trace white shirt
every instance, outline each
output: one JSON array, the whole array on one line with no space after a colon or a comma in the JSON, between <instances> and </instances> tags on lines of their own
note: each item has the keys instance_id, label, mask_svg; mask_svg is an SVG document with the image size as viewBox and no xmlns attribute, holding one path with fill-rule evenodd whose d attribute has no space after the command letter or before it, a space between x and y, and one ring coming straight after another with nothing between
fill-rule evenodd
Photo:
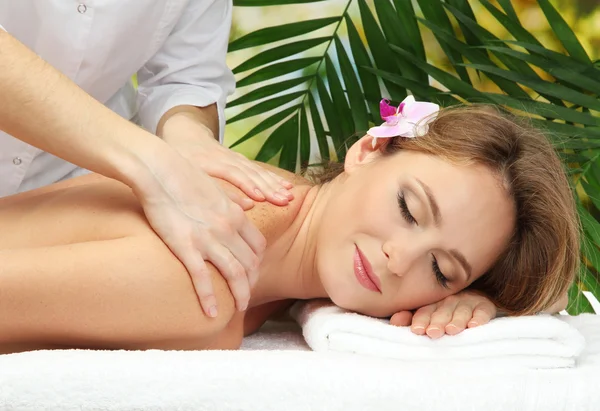
<instances>
[{"instance_id":1,"label":"white shirt","mask_svg":"<svg viewBox=\"0 0 600 411\"><path fill-rule=\"evenodd\" d=\"M235 88L235 79L226 64L226 53L231 22L232 0L0 0L0 26L76 83L92 96L127 119L133 119L153 134L161 116L171 108L179 105L206 106L217 102L222 142L225 122L223 112L226 98ZM0 197L28 190L85 173L86 171L0 132ZM131 80L133 73L138 73L139 86L136 93Z\"/></svg>"}]
</instances>

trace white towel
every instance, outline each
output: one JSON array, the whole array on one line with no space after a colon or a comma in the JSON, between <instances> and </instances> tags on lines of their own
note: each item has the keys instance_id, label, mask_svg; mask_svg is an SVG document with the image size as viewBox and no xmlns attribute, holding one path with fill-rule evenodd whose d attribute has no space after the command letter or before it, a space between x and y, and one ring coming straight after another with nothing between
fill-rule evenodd
<instances>
[{"instance_id":1,"label":"white towel","mask_svg":"<svg viewBox=\"0 0 600 411\"><path fill-rule=\"evenodd\" d=\"M339 411L450 411L454 410L519 411L597 411L600 400L597 378L600 367L600 316L584 315L577 317L566 317L561 320L577 328L586 339L586 347L575 368L535 370L524 368L478 367L469 368L441 361L433 368L424 367L422 362L412 362L341 353L310 351L296 323L266 323L260 331L244 340L245 351L125 351L61 350L28 352L0 356L0 410L21 411L141 411L297 411L316 410Z\"/></svg>"},{"instance_id":2,"label":"white towel","mask_svg":"<svg viewBox=\"0 0 600 411\"><path fill-rule=\"evenodd\" d=\"M459 361L461 365L472 363L513 367L517 366L529 368L557 368L574 367L577 358L585 346L585 339L574 327L550 315L496 318L484 326L468 329L455 336L446 335L436 340L413 334L408 327L398 327L390 325L388 321L365 316L342 309L325 300L315 300L306 302L300 302L292 307L291 314L302 328L304 337L308 345L315 351L327 351L353 353L401 360L422 362Z\"/></svg>"}]
</instances>

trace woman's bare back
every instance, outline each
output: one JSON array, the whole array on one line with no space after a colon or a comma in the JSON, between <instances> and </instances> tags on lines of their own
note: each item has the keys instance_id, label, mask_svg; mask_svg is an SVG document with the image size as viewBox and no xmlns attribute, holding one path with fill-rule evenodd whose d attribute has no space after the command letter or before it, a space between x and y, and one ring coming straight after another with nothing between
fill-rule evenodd
<instances>
[{"instance_id":1,"label":"woman's bare back","mask_svg":"<svg viewBox=\"0 0 600 411\"><path fill-rule=\"evenodd\" d=\"M109 240L139 234L151 234L151 229L144 217L142 209L132 192L128 187L116 181L95 174L91 174L39 189L0 199L0 226L4 235L0 233L0 249L30 248L70 244L81 242Z\"/></svg>"}]
</instances>

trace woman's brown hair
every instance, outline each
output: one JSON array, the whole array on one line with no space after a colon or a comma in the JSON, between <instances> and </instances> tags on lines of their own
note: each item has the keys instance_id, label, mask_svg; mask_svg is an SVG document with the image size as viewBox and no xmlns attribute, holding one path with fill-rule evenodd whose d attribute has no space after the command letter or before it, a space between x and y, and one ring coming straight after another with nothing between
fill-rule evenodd
<instances>
[{"instance_id":1,"label":"woman's brown hair","mask_svg":"<svg viewBox=\"0 0 600 411\"><path fill-rule=\"evenodd\" d=\"M397 137L384 147L384 155L391 155L400 150L411 150L440 157L455 164L480 164L497 173L514 202L516 211L516 222L514 231L506 249L489 271L473 283L469 288L480 291L493 300L499 309L513 315L524 315L542 311L560 299L574 280L579 262L579 223L574 204L574 195L559 157L544 134L528 124L526 120L507 113L493 106L481 105L471 105L442 109L434 120L430 122L427 135L411 139ZM340 169L320 175L319 182L330 180Z\"/></svg>"}]
</instances>

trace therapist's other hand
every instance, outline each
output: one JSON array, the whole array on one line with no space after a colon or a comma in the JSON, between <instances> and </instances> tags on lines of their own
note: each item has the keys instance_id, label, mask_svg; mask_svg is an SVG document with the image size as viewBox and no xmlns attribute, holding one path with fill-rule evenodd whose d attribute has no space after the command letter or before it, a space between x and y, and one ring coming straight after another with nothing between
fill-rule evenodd
<instances>
[{"instance_id":1,"label":"therapist's other hand","mask_svg":"<svg viewBox=\"0 0 600 411\"><path fill-rule=\"evenodd\" d=\"M432 339L440 338L445 334L454 335L463 331L467 328L471 328L486 324L497 315L497 308L487 297L472 291L467 290L447 297L439 302L422 307L414 312L408 311L402 311L394 314L389 322L393 325L400 326L410 326L412 332L418 335L427 335Z\"/></svg>"},{"instance_id":2,"label":"therapist's other hand","mask_svg":"<svg viewBox=\"0 0 600 411\"><path fill-rule=\"evenodd\" d=\"M248 220L241 206L231 200L232 194L226 194L216 182L200 168L194 166L175 150L168 146L164 146L145 160L151 178L136 185L134 192L140 200L149 223L163 241L184 265L189 273L203 309L208 316L213 317L217 316L217 305L211 277L212 270L205 263L209 260L226 280L239 310L245 310L249 303L251 286L258 280L258 268L266 246L266 240L259 230ZM236 200L246 208L253 206L251 199L241 197Z\"/></svg>"},{"instance_id":3,"label":"therapist's other hand","mask_svg":"<svg viewBox=\"0 0 600 411\"><path fill-rule=\"evenodd\" d=\"M258 201L268 201L276 205L282 206L287 205L294 195L288 190L293 186L290 182L263 168L258 164L251 161L243 155L223 146L214 138L213 134L209 129L192 118L180 114L175 118L170 119L168 128L165 127L163 138L166 141L195 166L201 169L209 175L226 181L237 187L253 200Z\"/></svg>"},{"instance_id":4,"label":"therapist's other hand","mask_svg":"<svg viewBox=\"0 0 600 411\"><path fill-rule=\"evenodd\" d=\"M224 191L210 176L228 181L258 201L268 200L278 205L287 205L293 197L282 185L292 188L290 184L238 154L221 146L215 139L211 130L199 122L195 116L184 112L171 117L161 130L162 138L182 157L170 155L158 156L157 166L160 183L159 190L155 190L158 199L145 202L144 209L152 226L189 272L203 309L210 316L215 316L217 309L210 273L205 261L210 261L226 280L239 310L245 310L249 303L251 288L258 280L258 268L266 246L266 239L248 219L242 211L253 206L253 201L231 190Z\"/></svg>"}]
</instances>

